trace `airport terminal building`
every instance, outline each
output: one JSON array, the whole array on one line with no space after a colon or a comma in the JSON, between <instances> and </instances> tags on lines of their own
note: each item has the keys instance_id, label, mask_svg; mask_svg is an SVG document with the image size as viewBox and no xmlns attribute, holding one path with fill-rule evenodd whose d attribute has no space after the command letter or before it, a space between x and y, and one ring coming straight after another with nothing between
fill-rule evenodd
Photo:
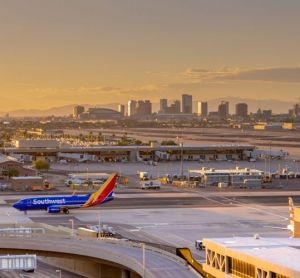
<instances>
[{"instance_id":1,"label":"airport terminal building","mask_svg":"<svg viewBox=\"0 0 300 278\"><path fill-rule=\"evenodd\" d=\"M299 261L300 255L300 238L261 238L257 236L252 238L243 238L239 237L235 238L205 239L203 243L206 248L206 261L203 266L203 270L210 275L217 278L226 277L257 278L289 278L300 277L300 265Z\"/></svg>"},{"instance_id":2,"label":"airport terminal building","mask_svg":"<svg viewBox=\"0 0 300 278\"><path fill-rule=\"evenodd\" d=\"M52 140L19 140L14 148L2 148L2 153L16 158L25 162L33 161L39 159L46 159L50 161L67 160L65 161L83 162L87 161L94 162L134 162L151 160L156 161L174 161L182 159L186 161L210 161L243 160L248 159L247 154L256 148L250 145L236 145L232 144L224 145L185 145L165 146L157 144L146 145L112 146L75 147L71 146L61 146L58 141Z\"/></svg>"}]
</instances>

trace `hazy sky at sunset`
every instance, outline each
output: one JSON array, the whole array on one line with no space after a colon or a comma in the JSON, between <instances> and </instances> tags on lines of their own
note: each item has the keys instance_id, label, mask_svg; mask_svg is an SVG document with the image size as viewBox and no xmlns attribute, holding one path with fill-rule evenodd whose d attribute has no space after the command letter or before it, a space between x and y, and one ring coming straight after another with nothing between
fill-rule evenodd
<instances>
[{"instance_id":1,"label":"hazy sky at sunset","mask_svg":"<svg viewBox=\"0 0 300 278\"><path fill-rule=\"evenodd\" d=\"M22 108L44 108L66 104L85 103L94 104L124 102L131 98L146 98L157 102L161 97L178 98L183 91L193 94L196 100L208 100L213 98L231 96L265 99L269 98L296 101L300 95L300 0L295 0L0 0L0 111Z\"/></svg>"}]
</instances>

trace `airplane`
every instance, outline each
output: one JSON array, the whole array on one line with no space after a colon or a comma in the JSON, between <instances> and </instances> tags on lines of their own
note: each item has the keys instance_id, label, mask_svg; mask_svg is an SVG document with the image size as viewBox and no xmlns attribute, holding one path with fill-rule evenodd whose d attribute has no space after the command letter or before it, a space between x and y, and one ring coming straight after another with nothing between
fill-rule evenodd
<instances>
[{"instance_id":1,"label":"airplane","mask_svg":"<svg viewBox=\"0 0 300 278\"><path fill-rule=\"evenodd\" d=\"M82 195L62 196L47 196L34 198L26 198L19 201L13 204L13 207L21 211L24 211L25 213L30 210L47 210L48 213L58 213L62 212L68 214L70 209L81 208L86 208L96 206L105 203L114 199L114 194L113 190L116 184L118 176L115 172L107 180L97 191L91 194Z\"/></svg>"}]
</instances>

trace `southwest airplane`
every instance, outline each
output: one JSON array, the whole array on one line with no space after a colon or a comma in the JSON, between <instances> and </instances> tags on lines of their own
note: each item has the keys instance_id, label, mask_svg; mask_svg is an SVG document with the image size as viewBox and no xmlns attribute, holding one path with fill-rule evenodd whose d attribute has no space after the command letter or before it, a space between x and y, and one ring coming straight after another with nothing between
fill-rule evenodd
<instances>
[{"instance_id":1,"label":"southwest airplane","mask_svg":"<svg viewBox=\"0 0 300 278\"><path fill-rule=\"evenodd\" d=\"M29 210L47 210L48 213L58 213L62 212L68 214L70 209L92 207L110 201L114 199L114 195L113 190L116 184L118 176L117 174L112 174L105 183L101 186L99 190L91 194L82 195L64 196L58 196L30 198L23 199L13 204L13 207L21 211L27 212Z\"/></svg>"}]
</instances>

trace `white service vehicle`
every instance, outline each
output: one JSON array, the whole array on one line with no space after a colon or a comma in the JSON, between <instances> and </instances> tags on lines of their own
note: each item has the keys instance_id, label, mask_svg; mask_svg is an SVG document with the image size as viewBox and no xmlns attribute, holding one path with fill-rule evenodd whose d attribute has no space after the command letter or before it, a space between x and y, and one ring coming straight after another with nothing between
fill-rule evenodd
<instances>
[{"instance_id":1,"label":"white service vehicle","mask_svg":"<svg viewBox=\"0 0 300 278\"><path fill-rule=\"evenodd\" d=\"M112 237L116 235L116 231L113 228L113 227L106 225L100 226L100 231L99 229L99 225L90 225L92 226L88 226L88 228L98 233L100 233L101 236L105 236L105 237L107 236Z\"/></svg>"},{"instance_id":2,"label":"white service vehicle","mask_svg":"<svg viewBox=\"0 0 300 278\"><path fill-rule=\"evenodd\" d=\"M196 249L201 251L204 250L205 250L205 246L203 245L203 241L201 240L196 240L195 243L195 247Z\"/></svg>"},{"instance_id":3,"label":"white service vehicle","mask_svg":"<svg viewBox=\"0 0 300 278\"><path fill-rule=\"evenodd\" d=\"M145 181L141 182L141 189L160 189L161 184L160 183L159 181L153 180L147 180L149 181Z\"/></svg>"}]
</instances>

